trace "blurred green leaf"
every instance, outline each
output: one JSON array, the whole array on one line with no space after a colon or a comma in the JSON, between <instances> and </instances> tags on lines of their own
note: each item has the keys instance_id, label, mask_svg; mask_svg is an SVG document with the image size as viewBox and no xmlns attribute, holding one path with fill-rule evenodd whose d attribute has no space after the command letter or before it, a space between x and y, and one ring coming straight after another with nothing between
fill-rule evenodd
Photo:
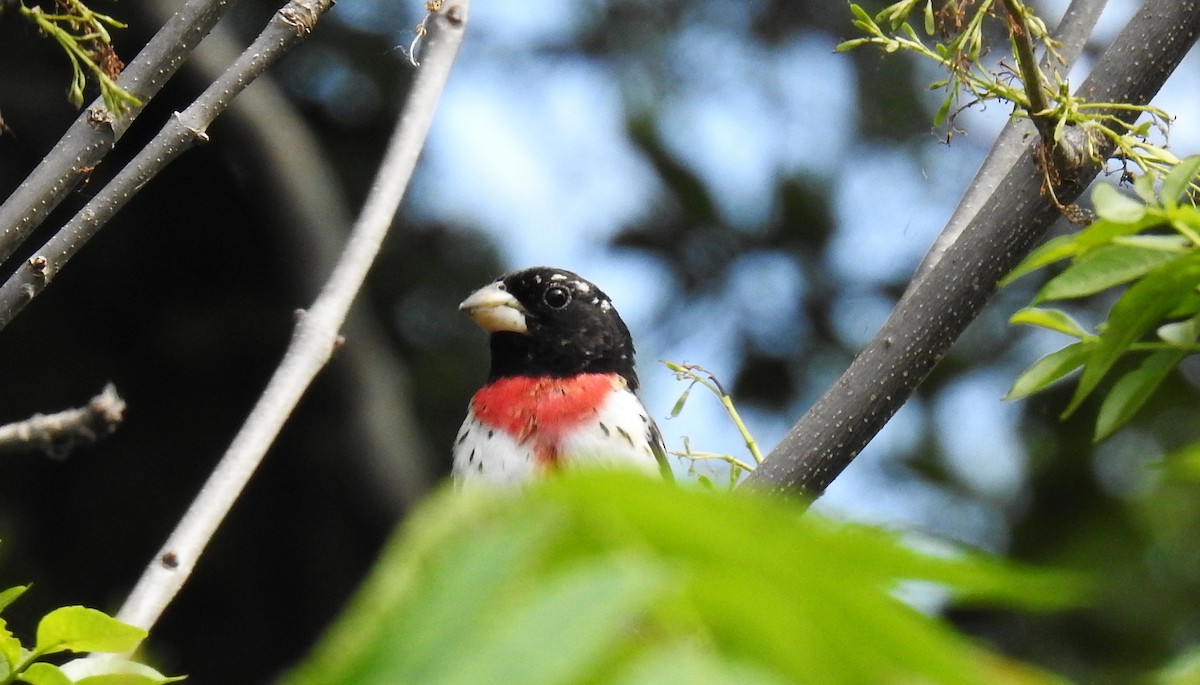
<instances>
[{"instance_id":1,"label":"blurred green leaf","mask_svg":"<svg viewBox=\"0 0 1200 685\"><path fill-rule=\"evenodd\" d=\"M1090 352L1091 345L1081 342L1077 342L1042 357L1018 377L1004 399L1013 400L1022 398L1042 390L1084 364Z\"/></svg>"},{"instance_id":2,"label":"blurred green leaf","mask_svg":"<svg viewBox=\"0 0 1200 685\"><path fill-rule=\"evenodd\" d=\"M1164 458L1163 463L1165 471L1170 478L1177 481L1188 481L1195 482L1200 481L1200 442L1195 442L1178 449Z\"/></svg>"},{"instance_id":3,"label":"blurred green leaf","mask_svg":"<svg viewBox=\"0 0 1200 685\"><path fill-rule=\"evenodd\" d=\"M17 586L8 588L0 592L0 612L4 611L10 604L20 597L23 593L29 589L29 585Z\"/></svg>"},{"instance_id":4,"label":"blurred green leaf","mask_svg":"<svg viewBox=\"0 0 1200 685\"><path fill-rule=\"evenodd\" d=\"M569 474L520 493L444 493L426 503L388 547L364 588L305 664L285 679L286 685L485 682L560 683L660 683L671 674L686 674L707 663L714 682L807 682L860 684L906 682L977 683L979 671L997 668L998 659L958 634L941 619L917 612L892 596L900 580L919 579L944 584L955 598L973 603L1042 609L1078 602L1085 587L1076 576L1020 568L998 559L965 552L933 557L902 545L893 534L866 527L833 524L790 503L739 492L736 496L698 492L631 475L608 472ZM1055 681L1030 667L1003 663L1039 683Z\"/></svg>"},{"instance_id":5,"label":"blurred green leaf","mask_svg":"<svg viewBox=\"0 0 1200 685\"><path fill-rule=\"evenodd\" d=\"M0 674L11 672L12 669L18 666L25 657L20 641L8 630L6 621L0 618L0 659L3 659L2 667Z\"/></svg>"},{"instance_id":6,"label":"blurred green leaf","mask_svg":"<svg viewBox=\"0 0 1200 685\"><path fill-rule=\"evenodd\" d=\"M1165 177L1162 185L1161 194L1164 204L1168 207L1174 207L1184 195L1188 187L1200 172L1200 155L1193 155L1182 160L1172 168Z\"/></svg>"},{"instance_id":7,"label":"blurred green leaf","mask_svg":"<svg viewBox=\"0 0 1200 685\"><path fill-rule=\"evenodd\" d=\"M1183 348L1189 348L1195 344L1200 337L1200 316L1194 316L1186 320L1163 325L1158 328L1156 332L1159 338L1165 342Z\"/></svg>"},{"instance_id":8,"label":"blurred green leaf","mask_svg":"<svg viewBox=\"0 0 1200 685\"><path fill-rule=\"evenodd\" d=\"M1060 310L1046 308L1028 307L1017 311L1009 319L1010 324L1021 324L1038 326L1063 333L1073 337L1082 339L1092 337L1085 329L1066 313Z\"/></svg>"},{"instance_id":9,"label":"blurred green leaf","mask_svg":"<svg viewBox=\"0 0 1200 685\"><path fill-rule=\"evenodd\" d=\"M43 655L61 651L90 652L128 652L134 650L146 636L145 630L124 623L100 611L80 606L68 606L53 610L42 618L38 625L35 651Z\"/></svg>"},{"instance_id":10,"label":"blurred green leaf","mask_svg":"<svg viewBox=\"0 0 1200 685\"><path fill-rule=\"evenodd\" d=\"M1135 369L1123 375L1106 395L1100 407L1093 440L1098 442L1106 438L1130 420L1152 395L1166 377L1179 363L1188 352L1181 350L1164 350L1151 354Z\"/></svg>"},{"instance_id":11,"label":"blurred green leaf","mask_svg":"<svg viewBox=\"0 0 1200 685\"><path fill-rule=\"evenodd\" d=\"M1147 205L1122 193L1115 187L1106 183L1100 183L1095 187L1092 198L1097 215L1104 219L1123 224L1131 224L1140 220L1147 214Z\"/></svg>"},{"instance_id":12,"label":"blurred green leaf","mask_svg":"<svg viewBox=\"0 0 1200 685\"><path fill-rule=\"evenodd\" d=\"M1068 268L1043 286L1034 299L1034 303L1083 297L1097 293L1117 285L1139 278L1160 265L1180 257L1180 251L1134 245L1113 243L1093 250L1081 256Z\"/></svg>"},{"instance_id":13,"label":"blurred green leaf","mask_svg":"<svg viewBox=\"0 0 1200 685\"><path fill-rule=\"evenodd\" d=\"M46 663L34 663L22 672L20 680L31 685L73 685L73 681L56 666Z\"/></svg>"}]
</instances>

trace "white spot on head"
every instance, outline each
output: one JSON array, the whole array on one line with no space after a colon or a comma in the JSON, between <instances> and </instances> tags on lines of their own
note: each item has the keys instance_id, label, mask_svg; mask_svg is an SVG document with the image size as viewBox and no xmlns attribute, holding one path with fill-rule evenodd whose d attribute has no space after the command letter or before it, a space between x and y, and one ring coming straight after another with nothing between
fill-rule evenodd
<instances>
[{"instance_id":1,"label":"white spot on head","mask_svg":"<svg viewBox=\"0 0 1200 685\"><path fill-rule=\"evenodd\" d=\"M567 276L561 273L554 273L550 278L551 281L562 281L569 280Z\"/></svg>"},{"instance_id":2,"label":"white spot on head","mask_svg":"<svg viewBox=\"0 0 1200 685\"><path fill-rule=\"evenodd\" d=\"M605 299L600 302L600 308L606 312L612 309L612 305L609 300Z\"/></svg>"},{"instance_id":3,"label":"white spot on head","mask_svg":"<svg viewBox=\"0 0 1200 685\"><path fill-rule=\"evenodd\" d=\"M573 282L573 284L578 291L582 293L588 293L591 289L591 285L584 281L578 280Z\"/></svg>"},{"instance_id":4,"label":"white spot on head","mask_svg":"<svg viewBox=\"0 0 1200 685\"><path fill-rule=\"evenodd\" d=\"M540 284L542 283L542 278L539 274L534 276L535 283Z\"/></svg>"}]
</instances>

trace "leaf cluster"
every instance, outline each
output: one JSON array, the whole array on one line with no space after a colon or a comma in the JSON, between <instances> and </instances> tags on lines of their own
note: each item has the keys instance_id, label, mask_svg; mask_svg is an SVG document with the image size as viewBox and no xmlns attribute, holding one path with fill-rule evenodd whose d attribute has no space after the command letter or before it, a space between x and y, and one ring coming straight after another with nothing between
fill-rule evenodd
<instances>
[{"instance_id":1,"label":"leaf cluster","mask_svg":"<svg viewBox=\"0 0 1200 685\"><path fill-rule=\"evenodd\" d=\"M905 51L935 62L946 71L948 77L930 84L930 90L945 89L946 95L935 114L934 126L950 125L959 112L973 105L995 101L1012 103L1014 115L1044 122L1057 145L1069 127L1078 127L1087 156L1099 164L1104 143L1114 146L1116 157L1149 173L1163 175L1179 160L1166 149L1149 141L1153 131L1168 132L1171 116L1155 106L1091 101L1071 92L1069 84L1056 69L1043 69L1039 62L1021 64L1034 82L1022 83L1019 72L1000 58L994 67L985 64L984 26L987 20L1000 21L996 0L951 0L935 11L932 0L902 0L886 7L873 17L856 4L851 4L854 26L867 36L842 42L837 48L841 52L865 45L876 45L888 53ZM1004 0L1012 61L1020 64L1019 47L1040 45L1047 65L1061 64L1055 41L1051 38L1044 22L1019 0ZM1143 114L1145 118L1130 124L1117 114L1132 112ZM909 22L919 10L924 37Z\"/></svg>"},{"instance_id":2,"label":"leaf cluster","mask_svg":"<svg viewBox=\"0 0 1200 685\"><path fill-rule=\"evenodd\" d=\"M965 550L928 554L901 543L896 535L871 527L835 524L788 502L742 492L737 497L678 487L629 473L569 473L521 492L444 492L426 502L388 547L361 592L306 662L283 681L288 685L419 683L442 685L486 682L663 684L668 683L898 683L1059 682L1047 674L1007 660L960 635L939 617L918 611L896 597L900 584L918 580L958 602L1047 611L1080 601L1088 587L1078 576L1027 568Z\"/></svg>"},{"instance_id":3,"label":"leaf cluster","mask_svg":"<svg viewBox=\"0 0 1200 685\"><path fill-rule=\"evenodd\" d=\"M1062 416L1069 416L1089 397L1124 357L1137 357L1137 366L1120 374L1101 404L1093 439L1102 440L1130 420L1183 358L1200 350L1200 212L1192 201L1192 188L1200 168L1200 157L1190 157L1173 168L1156 191L1153 175L1142 175L1132 184L1137 198L1125 195L1110 184L1099 184L1092 195L1098 219L1082 231L1052 239L1030 254L1001 284L1007 283L1031 272L1068 259L1069 266L1046 283L1036 295L1031 306L1015 313L1010 322L1046 328L1074 337L1077 341L1040 359L1015 381L1008 398L1020 398L1041 390L1075 370L1083 369L1074 394ZM1104 321L1091 332L1061 309L1041 307L1044 303L1088 298L1118 288L1123 288Z\"/></svg>"},{"instance_id":4,"label":"leaf cluster","mask_svg":"<svg viewBox=\"0 0 1200 685\"><path fill-rule=\"evenodd\" d=\"M0 685L21 682L33 685L154 685L179 681L182 677L166 677L151 667L116 656L101 658L79 658L58 666L41 660L45 657L64 652L88 652L122 654L134 651L146 636L146 631L119 621L100 611L80 606L66 606L51 611L39 621L33 646L28 648L10 631L4 619L0 617ZM15 586L0 592L0 613L23 594L30 586Z\"/></svg>"},{"instance_id":5,"label":"leaf cluster","mask_svg":"<svg viewBox=\"0 0 1200 685\"><path fill-rule=\"evenodd\" d=\"M68 100L77 107L82 106L85 88L89 74L98 84L106 107L113 113L119 113L129 108L142 105L140 100L117 85L115 80L124 66L112 47L109 28L125 28L126 25L107 15L93 11L80 0L55 0L55 12L46 12L36 4L30 7L21 2L17 4L21 15L36 25L41 33L54 39L67 55L72 67L72 78L68 93Z\"/></svg>"}]
</instances>

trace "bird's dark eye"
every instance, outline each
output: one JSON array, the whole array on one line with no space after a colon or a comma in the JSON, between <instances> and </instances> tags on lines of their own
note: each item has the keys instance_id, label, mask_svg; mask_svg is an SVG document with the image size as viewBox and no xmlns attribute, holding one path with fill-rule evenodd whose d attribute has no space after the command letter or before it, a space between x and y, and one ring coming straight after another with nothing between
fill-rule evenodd
<instances>
[{"instance_id":1,"label":"bird's dark eye","mask_svg":"<svg viewBox=\"0 0 1200 685\"><path fill-rule=\"evenodd\" d=\"M571 298L570 292L567 289L560 286L552 286L546 290L543 296L543 300L545 304L555 309L560 309L566 306L570 302Z\"/></svg>"}]
</instances>

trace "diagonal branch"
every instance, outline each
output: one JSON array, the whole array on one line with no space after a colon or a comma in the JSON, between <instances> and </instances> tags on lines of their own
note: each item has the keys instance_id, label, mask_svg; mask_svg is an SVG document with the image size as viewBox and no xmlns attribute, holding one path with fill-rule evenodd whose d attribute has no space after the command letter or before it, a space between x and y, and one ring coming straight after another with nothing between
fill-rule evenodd
<instances>
[{"instance_id":1,"label":"diagonal branch","mask_svg":"<svg viewBox=\"0 0 1200 685\"><path fill-rule=\"evenodd\" d=\"M793 427L747 482L770 490L819 496L895 413L989 300L998 281L1025 255L1059 216L1055 203L1042 192L1043 175L1035 168L1032 143L969 225L931 270L916 281L876 336L835 383ZM1200 0L1147 0L1106 52L1080 89L1092 101L1146 104L1178 65L1200 33ZM1090 162L1054 189L1060 203L1073 202L1100 170L1097 163ZM1131 116L1125 112L1113 112L1117 116Z\"/></svg>"},{"instance_id":2,"label":"diagonal branch","mask_svg":"<svg viewBox=\"0 0 1200 685\"><path fill-rule=\"evenodd\" d=\"M341 341L338 332L388 230L411 177L465 29L470 0L443 2L439 11L427 23L421 64L365 205L334 271L310 309L300 313L288 350L246 422L159 553L154 557L117 616L121 620L148 630L187 580L204 548L254 472L300 398Z\"/></svg>"},{"instance_id":3,"label":"diagonal branch","mask_svg":"<svg viewBox=\"0 0 1200 685\"><path fill-rule=\"evenodd\" d=\"M182 113L176 113L150 143L66 224L0 287L0 331L4 328L21 310L50 284L69 260L133 197L156 175L183 152L207 140L206 129L237 95L279 57L307 36L320 14L332 4L331 0L293 0L279 10L256 39L224 73L215 81Z\"/></svg>"},{"instance_id":4,"label":"diagonal branch","mask_svg":"<svg viewBox=\"0 0 1200 685\"><path fill-rule=\"evenodd\" d=\"M107 154L142 110L173 75L235 0L187 0L183 7L168 21L123 71L116 84L140 102L118 115L111 114L100 97L80 115L55 146L14 192L0 206L0 262L6 261L45 218Z\"/></svg>"}]
</instances>

